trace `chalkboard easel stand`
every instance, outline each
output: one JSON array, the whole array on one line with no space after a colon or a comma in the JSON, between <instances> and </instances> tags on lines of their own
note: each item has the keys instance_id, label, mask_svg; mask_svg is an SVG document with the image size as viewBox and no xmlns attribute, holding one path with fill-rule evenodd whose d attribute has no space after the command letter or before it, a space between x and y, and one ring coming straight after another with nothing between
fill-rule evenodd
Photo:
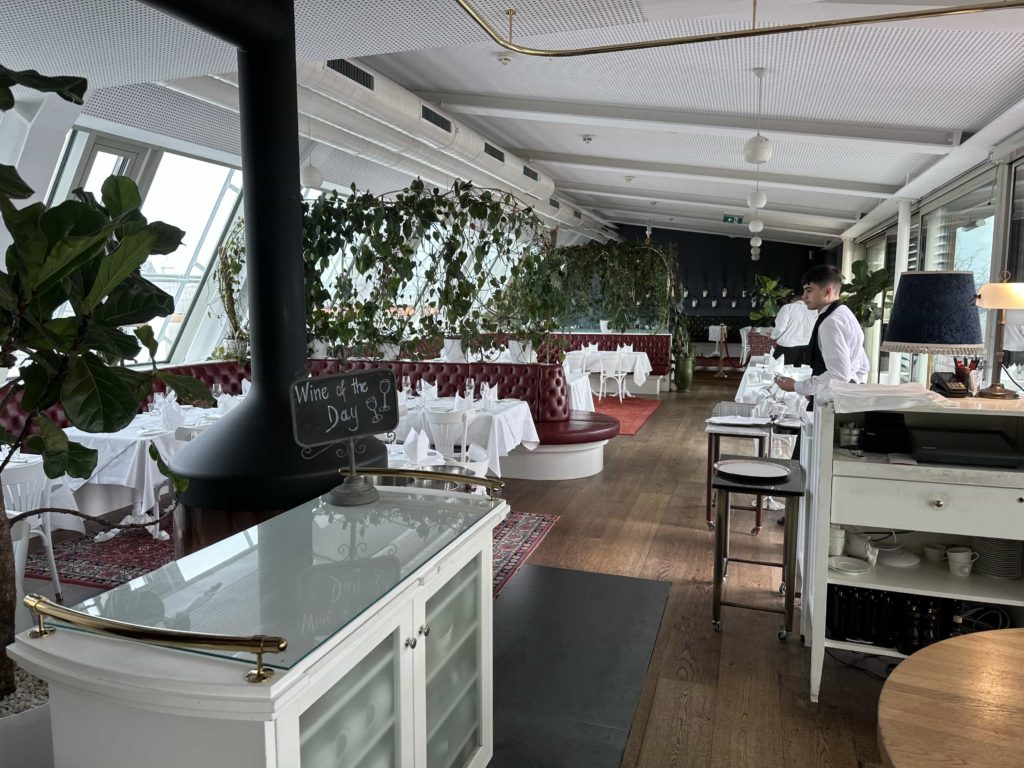
<instances>
[{"instance_id":1,"label":"chalkboard easel stand","mask_svg":"<svg viewBox=\"0 0 1024 768\"><path fill-rule=\"evenodd\" d=\"M350 474L346 476L344 482L331 490L330 495L330 503L337 506L355 506L373 503L379 499L379 492L366 476L356 475L355 454L355 439L348 439L349 466Z\"/></svg>"}]
</instances>

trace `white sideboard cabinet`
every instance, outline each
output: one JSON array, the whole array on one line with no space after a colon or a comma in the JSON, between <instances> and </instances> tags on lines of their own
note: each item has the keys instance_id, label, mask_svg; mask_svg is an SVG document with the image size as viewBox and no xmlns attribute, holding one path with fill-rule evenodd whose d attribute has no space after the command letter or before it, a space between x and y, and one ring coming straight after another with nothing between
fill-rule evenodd
<instances>
[{"instance_id":1,"label":"white sideboard cabinet","mask_svg":"<svg viewBox=\"0 0 1024 768\"><path fill-rule=\"evenodd\" d=\"M838 424L863 423L864 412L836 414L832 403L816 409L812 443L805 459L810 484L805 519L802 627L811 648L810 700L818 701L825 650L831 648L902 657L898 650L825 638L828 586L833 584L1018 607L1024 606L1024 580L1003 580L975 573L966 579L951 575L946 564L923 561L910 569L878 564L865 574L849 574L828 569L829 525L914 531L917 543L928 540L949 541L951 537L974 536L1024 540L1024 474L1023 470L981 466L890 463L886 454L865 454L862 459L838 447ZM947 408L937 405L899 409L909 426L935 427L951 431L996 430L1004 433L1019 446L1024 445L1024 402L967 399L950 401Z\"/></svg>"},{"instance_id":2,"label":"white sideboard cabinet","mask_svg":"<svg viewBox=\"0 0 1024 768\"><path fill-rule=\"evenodd\" d=\"M253 768L484 768L492 757L492 528L508 513L505 502L471 494L382 488L380 501L361 507L335 507L320 498L82 604L78 609L91 615L151 626L238 635L278 635L289 640L286 652L264 657L276 674L266 682L253 684L245 680L254 658L216 652L199 653L110 638L61 625L53 635L36 639L22 633L10 650L18 663L49 682L56 768L108 768L114 766Z\"/></svg>"}]
</instances>

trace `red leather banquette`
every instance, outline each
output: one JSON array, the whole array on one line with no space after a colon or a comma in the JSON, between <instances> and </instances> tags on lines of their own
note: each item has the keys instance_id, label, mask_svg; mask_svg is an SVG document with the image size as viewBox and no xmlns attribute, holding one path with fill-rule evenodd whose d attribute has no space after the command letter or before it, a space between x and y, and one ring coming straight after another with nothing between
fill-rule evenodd
<instances>
[{"instance_id":1,"label":"red leather banquette","mask_svg":"<svg viewBox=\"0 0 1024 768\"><path fill-rule=\"evenodd\" d=\"M564 371L560 365L538 364L469 363L312 359L307 362L307 369L314 376L352 370L385 366L393 370L398 381L407 374L414 384L426 375L428 381L437 384L439 397L451 396L463 388L466 377L473 377L478 384L485 382L492 386L497 385L501 396L521 399L529 404L542 445L577 444L609 439L618 434L619 424L615 418L601 414L570 410L568 389ZM211 386L215 383L221 384L225 393L240 394L242 378L250 378L250 365L232 361L212 361L170 367L165 370L171 373L191 376ZM25 415L20 406L20 396L15 396L0 414L0 425L17 435L24 425ZM70 426L59 404L46 412L59 427ZM154 391L163 391L165 387L162 382L155 382Z\"/></svg>"}]
</instances>

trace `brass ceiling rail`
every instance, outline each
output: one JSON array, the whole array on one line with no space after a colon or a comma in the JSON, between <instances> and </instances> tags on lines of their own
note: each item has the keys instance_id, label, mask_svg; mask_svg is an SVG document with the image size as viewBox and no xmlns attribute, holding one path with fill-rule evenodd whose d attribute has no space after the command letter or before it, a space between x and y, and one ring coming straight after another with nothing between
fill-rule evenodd
<instances>
[{"instance_id":1,"label":"brass ceiling rail","mask_svg":"<svg viewBox=\"0 0 1024 768\"><path fill-rule=\"evenodd\" d=\"M356 470L356 475L376 476L402 478L408 478L416 480L453 482L462 485L474 485L486 488L490 496L493 492L501 490L504 486L504 482L493 478L482 477L474 477L458 474L394 468L380 469L370 468Z\"/></svg>"},{"instance_id":2,"label":"brass ceiling rail","mask_svg":"<svg viewBox=\"0 0 1024 768\"><path fill-rule=\"evenodd\" d=\"M88 614L59 605L42 596L33 594L24 597L24 604L36 613L38 624L29 634L31 638L41 638L56 632L55 628L44 623L44 615L96 634L168 647L226 652L252 653L256 655L257 668L248 672L245 678L250 682L261 682L270 678L274 671L263 666L263 654L283 652L287 647L287 640L282 637L258 635L252 636L223 635L150 627Z\"/></svg>"},{"instance_id":3,"label":"brass ceiling rail","mask_svg":"<svg viewBox=\"0 0 1024 768\"><path fill-rule=\"evenodd\" d=\"M461 7L487 34L493 41L505 49L526 55L544 57L568 57L619 52L757 37L813 30L970 14L992 11L1024 8L1024 0L1009 0L998 2L938 8L838 19L814 21L763 27L753 27L737 30L636 42L568 49L536 49L512 43L510 34L508 40L502 39L500 35L467 0L455 0Z\"/></svg>"}]
</instances>

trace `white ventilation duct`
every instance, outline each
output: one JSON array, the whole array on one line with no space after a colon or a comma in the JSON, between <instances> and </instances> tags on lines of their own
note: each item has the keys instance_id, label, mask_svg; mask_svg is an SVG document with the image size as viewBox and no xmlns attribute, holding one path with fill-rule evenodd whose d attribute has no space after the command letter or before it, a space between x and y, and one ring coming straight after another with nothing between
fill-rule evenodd
<instances>
[{"instance_id":1,"label":"white ventilation duct","mask_svg":"<svg viewBox=\"0 0 1024 768\"><path fill-rule=\"evenodd\" d=\"M370 90L324 66L299 64L298 104L300 113L308 117L310 139L439 185L447 185L453 177L468 179L481 186L496 187L510 192L532 207L549 226L560 225L602 242L615 235L605 231L602 225L586 214L578 219L568 206L554 207L548 203L553 184L549 177L538 173L537 181L522 173L523 162L507 153L504 163L485 153L483 137L453 120L450 132L422 119L422 101L396 84L374 73L374 90ZM174 81L165 87L237 112L237 83L234 74ZM388 94L386 99L377 98L377 93ZM349 98L356 100L355 104L343 100Z\"/></svg>"}]
</instances>

